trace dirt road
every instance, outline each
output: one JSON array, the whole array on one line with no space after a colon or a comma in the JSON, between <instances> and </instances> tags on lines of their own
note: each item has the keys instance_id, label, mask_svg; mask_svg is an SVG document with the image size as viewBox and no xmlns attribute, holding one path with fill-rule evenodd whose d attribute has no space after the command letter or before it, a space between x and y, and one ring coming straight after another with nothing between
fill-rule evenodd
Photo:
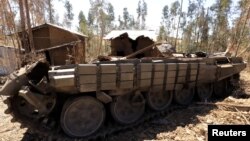
<instances>
[{"instance_id":1,"label":"dirt road","mask_svg":"<svg viewBox=\"0 0 250 141\"><path fill-rule=\"evenodd\" d=\"M107 138L107 140L114 141L118 140L121 141L153 140L162 141L201 141L205 141L207 137L207 126L210 124L250 124L250 108L247 107L248 106L250 107L250 99L248 95L250 95L250 72L245 71L241 73L241 85L243 90L235 92L233 95L227 98L222 101L218 101L215 103L221 105L206 105L204 104L198 105L194 103L185 109L176 111L166 116L161 117L151 121L145 124L130 130L118 133L117 134ZM0 101L0 141L24 141L33 140L36 138L32 134L28 132L26 128L20 128L20 123L12 123L9 115L4 114L4 110L6 109L6 105L1 101L5 98L1 96ZM246 108L241 108L233 106L229 106L226 104L237 105L247 105Z\"/></svg>"}]
</instances>

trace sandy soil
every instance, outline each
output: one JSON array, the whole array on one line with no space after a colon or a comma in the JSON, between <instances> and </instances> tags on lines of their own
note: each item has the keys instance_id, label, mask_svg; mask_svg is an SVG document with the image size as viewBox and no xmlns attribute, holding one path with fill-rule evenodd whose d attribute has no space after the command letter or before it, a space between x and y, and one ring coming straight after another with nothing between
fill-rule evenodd
<instances>
[{"instance_id":1,"label":"sandy soil","mask_svg":"<svg viewBox=\"0 0 250 141\"><path fill-rule=\"evenodd\" d=\"M0 97L0 141L21 141L23 139L24 135L27 130L28 129L22 129L20 128L20 124L16 122L11 122L12 118L10 115L4 113L4 112L7 108L7 105L3 103L3 99L4 101L5 97Z\"/></svg>"},{"instance_id":2,"label":"sandy soil","mask_svg":"<svg viewBox=\"0 0 250 141\"><path fill-rule=\"evenodd\" d=\"M210 124L250 124L250 108L245 108L243 109L232 106L218 105L201 105L193 104L185 109L176 111L166 116L161 117L151 121L145 124L130 130L118 133L117 134L107 138L107 140L116 141L116 140L123 141L151 140L164 141L205 141L207 137L207 126ZM1 101L5 98L0 96L0 141L26 141L30 140L28 136L32 136L32 134L28 133L26 128L20 128L20 123L12 123L9 115L4 114L4 110L6 109L6 105ZM215 103L222 103L238 105L246 105L250 106L250 85L250 72L246 71L241 73L241 82L242 90L236 92L231 96L221 101Z\"/></svg>"}]
</instances>

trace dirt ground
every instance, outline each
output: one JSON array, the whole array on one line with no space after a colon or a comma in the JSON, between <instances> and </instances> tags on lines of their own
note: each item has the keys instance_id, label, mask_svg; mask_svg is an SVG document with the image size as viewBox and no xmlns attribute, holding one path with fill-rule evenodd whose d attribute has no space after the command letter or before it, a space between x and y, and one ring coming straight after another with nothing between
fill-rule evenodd
<instances>
[{"instance_id":1,"label":"dirt ground","mask_svg":"<svg viewBox=\"0 0 250 141\"><path fill-rule=\"evenodd\" d=\"M250 71L243 71L241 74L241 87L244 89L241 91L237 91L231 96L221 101L217 101L215 105L195 104L191 105L185 109L176 111L166 116L161 117L135 128L128 131L121 132L107 138L107 140L116 141L116 140L123 141L136 141L140 140L165 141L205 141L207 137L207 126L210 124L250 124L250 104ZM12 123L9 115L4 114L4 110L6 109L6 105L1 101L5 98L0 96L0 141L27 141L30 139L26 137L32 135L27 132L27 128L20 128L20 123ZM244 109L233 105L247 105Z\"/></svg>"}]
</instances>

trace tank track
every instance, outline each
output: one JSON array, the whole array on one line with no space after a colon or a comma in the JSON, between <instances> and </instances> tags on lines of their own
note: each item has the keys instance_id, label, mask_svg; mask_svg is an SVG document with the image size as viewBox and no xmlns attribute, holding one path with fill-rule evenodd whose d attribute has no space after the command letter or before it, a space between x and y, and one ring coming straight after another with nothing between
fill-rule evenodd
<instances>
[{"instance_id":1,"label":"tank track","mask_svg":"<svg viewBox=\"0 0 250 141\"><path fill-rule=\"evenodd\" d=\"M145 112L141 119L139 119L136 123L127 125L121 125L117 123L113 120L112 119L105 122L103 126L97 132L90 136L82 138L73 138L66 135L62 130L59 124L59 121L52 129L51 126L50 126L43 123L42 120L37 119L33 120L29 120L18 113L12 103L15 102L15 96L13 97L9 97L3 101L5 102L3 103L7 104L7 108L5 112L6 114L10 114L12 117L12 122L17 122L21 123L21 128L24 127L28 128L29 132L36 137L35 138L31 140L46 141L85 141L104 140L118 132L123 131L124 131L135 128L140 125L149 121L153 119L168 115L169 114L174 111L184 109L188 107L189 106L186 106L178 105L173 102L170 106L170 107L165 110L157 112L153 111L148 108L146 108ZM233 89L234 89L228 96L233 94L233 91L236 91L240 89L239 82L239 77L238 75L233 84ZM218 100L216 97L212 96L211 100L214 101ZM56 120L51 117L48 119L55 122L55 121ZM191 105L192 103L188 104Z\"/></svg>"},{"instance_id":2,"label":"tank track","mask_svg":"<svg viewBox=\"0 0 250 141\"><path fill-rule=\"evenodd\" d=\"M108 136L112 136L112 135L121 131L125 131L136 127L146 122L156 118L161 117L170 113L176 110L178 110L186 108L188 106L184 106L173 104L168 108L165 110L158 112L153 111L147 108L147 109L141 119L136 122L137 123L126 125L121 125L112 120L108 120L97 132L90 136L82 138L73 138L66 135L61 129L59 125L51 129L50 128L50 127L45 125L40 121L34 120L32 121L27 119L18 113L15 109L11 103L11 101L16 97L8 97L4 102L8 107L5 112L6 114L10 114L12 117L12 122L17 122L21 123L21 128L24 127L28 128L28 130L32 132L31 133L35 135L35 140L42 141L86 141L105 140Z\"/></svg>"}]
</instances>

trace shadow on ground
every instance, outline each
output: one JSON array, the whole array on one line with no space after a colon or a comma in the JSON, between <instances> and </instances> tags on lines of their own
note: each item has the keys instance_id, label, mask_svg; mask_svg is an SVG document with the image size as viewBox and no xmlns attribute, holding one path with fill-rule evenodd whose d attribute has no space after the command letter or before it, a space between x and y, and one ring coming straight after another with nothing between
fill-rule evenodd
<instances>
[{"instance_id":1,"label":"shadow on ground","mask_svg":"<svg viewBox=\"0 0 250 141\"><path fill-rule=\"evenodd\" d=\"M164 133L171 132L175 130L179 127L183 127L187 126L194 125L201 123L201 122L198 117L202 116L206 116L210 111L218 108L217 106L213 105L196 105L194 100L193 104L192 104L187 107L186 108L174 111L166 115L161 115L161 116L151 120L133 128L115 133L104 138L97 140L112 141L134 141L153 140L158 139L160 140L159 134ZM28 130L24 135L22 141L46 141L43 139L39 139L37 135ZM236 98L249 98L250 96L243 90L245 89L238 89L232 93L232 96ZM213 102L217 102L225 100L223 99L214 99L210 101ZM207 132L205 131L199 134L204 134L204 139L206 136ZM166 139L166 137L165 136L164 140L174 140L172 139ZM175 133L176 135L180 134L182 133ZM73 139L72 139L72 141L78 141Z\"/></svg>"}]
</instances>

